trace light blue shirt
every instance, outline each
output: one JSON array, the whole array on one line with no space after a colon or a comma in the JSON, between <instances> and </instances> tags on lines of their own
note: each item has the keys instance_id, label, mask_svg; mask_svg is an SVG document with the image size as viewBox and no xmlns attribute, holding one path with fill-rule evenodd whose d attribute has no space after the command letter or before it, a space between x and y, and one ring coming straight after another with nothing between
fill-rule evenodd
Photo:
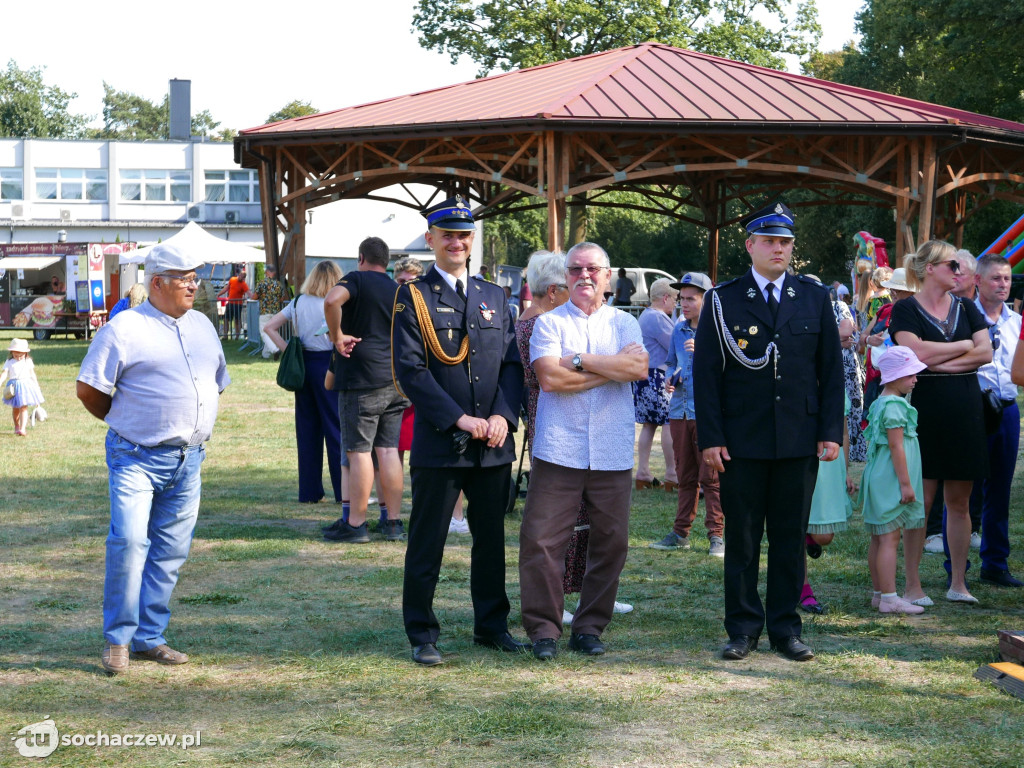
<instances>
[{"instance_id":1,"label":"light blue shirt","mask_svg":"<svg viewBox=\"0 0 1024 768\"><path fill-rule=\"evenodd\" d=\"M680 420L686 419L695 420L693 377L693 353L685 350L684 346L686 341L695 338L696 330L691 327L689 321L685 319L676 324L672 332L669 349L666 360L666 380L672 377L677 368L680 369L678 381L673 381L675 388L670 403L669 418Z\"/></svg>"},{"instance_id":2,"label":"light blue shirt","mask_svg":"<svg viewBox=\"0 0 1024 768\"><path fill-rule=\"evenodd\" d=\"M991 388L1001 399L1008 400L1016 399L1018 387L1011 380L1010 370L1021 330L1022 319L1021 315L1011 310L1003 303L1000 316L994 324L988 318L979 298L974 298L975 305L985 318L990 327L994 326L999 342L999 348L993 352L993 361L979 368L977 374L981 389Z\"/></svg>"},{"instance_id":3,"label":"light blue shirt","mask_svg":"<svg viewBox=\"0 0 1024 768\"><path fill-rule=\"evenodd\" d=\"M648 368L655 368L664 367L673 328L673 321L670 315L660 310L648 307L641 314L638 321L642 333L643 343L649 357Z\"/></svg>"},{"instance_id":4,"label":"light blue shirt","mask_svg":"<svg viewBox=\"0 0 1024 768\"><path fill-rule=\"evenodd\" d=\"M565 467L609 471L631 469L633 465L635 429L635 415L631 383L611 381L586 391L570 393L539 392L533 448L534 457ZM530 344L531 363L542 357L560 358L577 353L615 355L630 343L643 343L638 321L626 312L604 305L588 317L570 301L541 315L535 323Z\"/></svg>"},{"instance_id":5,"label":"light blue shirt","mask_svg":"<svg viewBox=\"0 0 1024 768\"><path fill-rule=\"evenodd\" d=\"M210 438L217 415L219 395L230 383L221 343L210 320L202 313L191 309L179 318L173 318L159 311L147 300L132 311L120 313L97 332L81 365L78 380L112 397L112 405L105 421L112 430L126 440L145 447L199 445Z\"/></svg>"}]
</instances>

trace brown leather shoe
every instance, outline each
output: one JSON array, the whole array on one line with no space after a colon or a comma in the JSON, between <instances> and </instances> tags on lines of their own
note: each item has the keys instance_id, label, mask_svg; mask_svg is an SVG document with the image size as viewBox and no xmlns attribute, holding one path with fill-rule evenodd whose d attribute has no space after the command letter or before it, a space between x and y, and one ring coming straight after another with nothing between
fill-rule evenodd
<instances>
[{"instance_id":1,"label":"brown leather shoe","mask_svg":"<svg viewBox=\"0 0 1024 768\"><path fill-rule=\"evenodd\" d=\"M672 481L667 480L662 483L662 489L666 492L677 492L679 487L678 482Z\"/></svg>"},{"instance_id":2,"label":"brown leather shoe","mask_svg":"<svg viewBox=\"0 0 1024 768\"><path fill-rule=\"evenodd\" d=\"M109 674L114 675L123 673L127 671L129 664L129 652L128 645L118 645L107 643L101 658L101 663L103 667Z\"/></svg>"},{"instance_id":3,"label":"brown leather shoe","mask_svg":"<svg viewBox=\"0 0 1024 768\"><path fill-rule=\"evenodd\" d=\"M635 486L636 490L644 490L652 488L653 484L651 480L647 480L635 479Z\"/></svg>"},{"instance_id":4,"label":"brown leather shoe","mask_svg":"<svg viewBox=\"0 0 1024 768\"><path fill-rule=\"evenodd\" d=\"M190 660L187 654L169 648L166 644L162 644L153 648L142 651L132 651L130 655L133 659L154 661L161 664L172 665L178 665L187 663Z\"/></svg>"}]
</instances>

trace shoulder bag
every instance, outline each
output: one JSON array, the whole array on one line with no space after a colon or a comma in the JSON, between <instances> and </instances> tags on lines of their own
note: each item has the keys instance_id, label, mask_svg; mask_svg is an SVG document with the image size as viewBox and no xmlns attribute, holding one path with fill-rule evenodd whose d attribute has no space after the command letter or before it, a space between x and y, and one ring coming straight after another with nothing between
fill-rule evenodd
<instances>
[{"instance_id":1,"label":"shoulder bag","mask_svg":"<svg viewBox=\"0 0 1024 768\"><path fill-rule=\"evenodd\" d=\"M305 381L305 369L302 344L299 338L297 303L299 295L293 301L293 323L296 331L289 340L280 360L277 376L277 384L286 390L294 392L302 389Z\"/></svg>"}]
</instances>

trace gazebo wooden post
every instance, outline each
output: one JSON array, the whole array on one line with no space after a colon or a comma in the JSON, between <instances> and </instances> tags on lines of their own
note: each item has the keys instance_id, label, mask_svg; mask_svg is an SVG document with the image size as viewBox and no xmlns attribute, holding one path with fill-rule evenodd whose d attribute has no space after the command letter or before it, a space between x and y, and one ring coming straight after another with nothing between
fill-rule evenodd
<instances>
[{"instance_id":1,"label":"gazebo wooden post","mask_svg":"<svg viewBox=\"0 0 1024 768\"><path fill-rule=\"evenodd\" d=\"M279 276L283 274L281 267L277 233L276 203L272 181L274 175L271 160L262 157L258 169L258 181L263 212L262 221L262 231L265 249L267 256L267 262L274 265L277 270Z\"/></svg>"},{"instance_id":2,"label":"gazebo wooden post","mask_svg":"<svg viewBox=\"0 0 1024 768\"><path fill-rule=\"evenodd\" d=\"M548 219L548 250L561 252L564 248L565 236L565 198L562 185L568 183L568 159L561 157L561 143L555 131L549 131L545 133L544 170L544 190L547 201Z\"/></svg>"},{"instance_id":3,"label":"gazebo wooden post","mask_svg":"<svg viewBox=\"0 0 1024 768\"><path fill-rule=\"evenodd\" d=\"M936 181L937 173L937 160L934 136L925 136L923 144L922 169L923 177L921 185L921 204L918 222L918 237L917 241L919 245L931 239L933 232L933 221L935 214Z\"/></svg>"},{"instance_id":4,"label":"gazebo wooden post","mask_svg":"<svg viewBox=\"0 0 1024 768\"><path fill-rule=\"evenodd\" d=\"M706 190L708 196L705 200L705 218L708 230L708 244L707 251L708 259L707 272L713 284L717 283L717 271L719 259L719 236L723 214L723 208L724 204L721 199L721 183L716 181L709 185Z\"/></svg>"}]
</instances>

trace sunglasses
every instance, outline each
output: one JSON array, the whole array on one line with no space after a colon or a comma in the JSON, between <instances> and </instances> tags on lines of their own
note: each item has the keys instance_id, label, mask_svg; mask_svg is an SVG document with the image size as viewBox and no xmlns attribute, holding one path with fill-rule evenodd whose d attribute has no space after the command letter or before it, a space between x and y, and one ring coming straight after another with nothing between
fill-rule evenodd
<instances>
[{"instance_id":1,"label":"sunglasses","mask_svg":"<svg viewBox=\"0 0 1024 768\"><path fill-rule=\"evenodd\" d=\"M950 260L939 262L940 265L947 265L954 274L958 274L960 271L960 267L958 259L950 259Z\"/></svg>"},{"instance_id":2,"label":"sunglasses","mask_svg":"<svg viewBox=\"0 0 1024 768\"><path fill-rule=\"evenodd\" d=\"M601 271L607 267L595 266L572 266L567 268L567 272L574 277L579 277L586 271L587 275L595 275L601 272Z\"/></svg>"}]
</instances>

